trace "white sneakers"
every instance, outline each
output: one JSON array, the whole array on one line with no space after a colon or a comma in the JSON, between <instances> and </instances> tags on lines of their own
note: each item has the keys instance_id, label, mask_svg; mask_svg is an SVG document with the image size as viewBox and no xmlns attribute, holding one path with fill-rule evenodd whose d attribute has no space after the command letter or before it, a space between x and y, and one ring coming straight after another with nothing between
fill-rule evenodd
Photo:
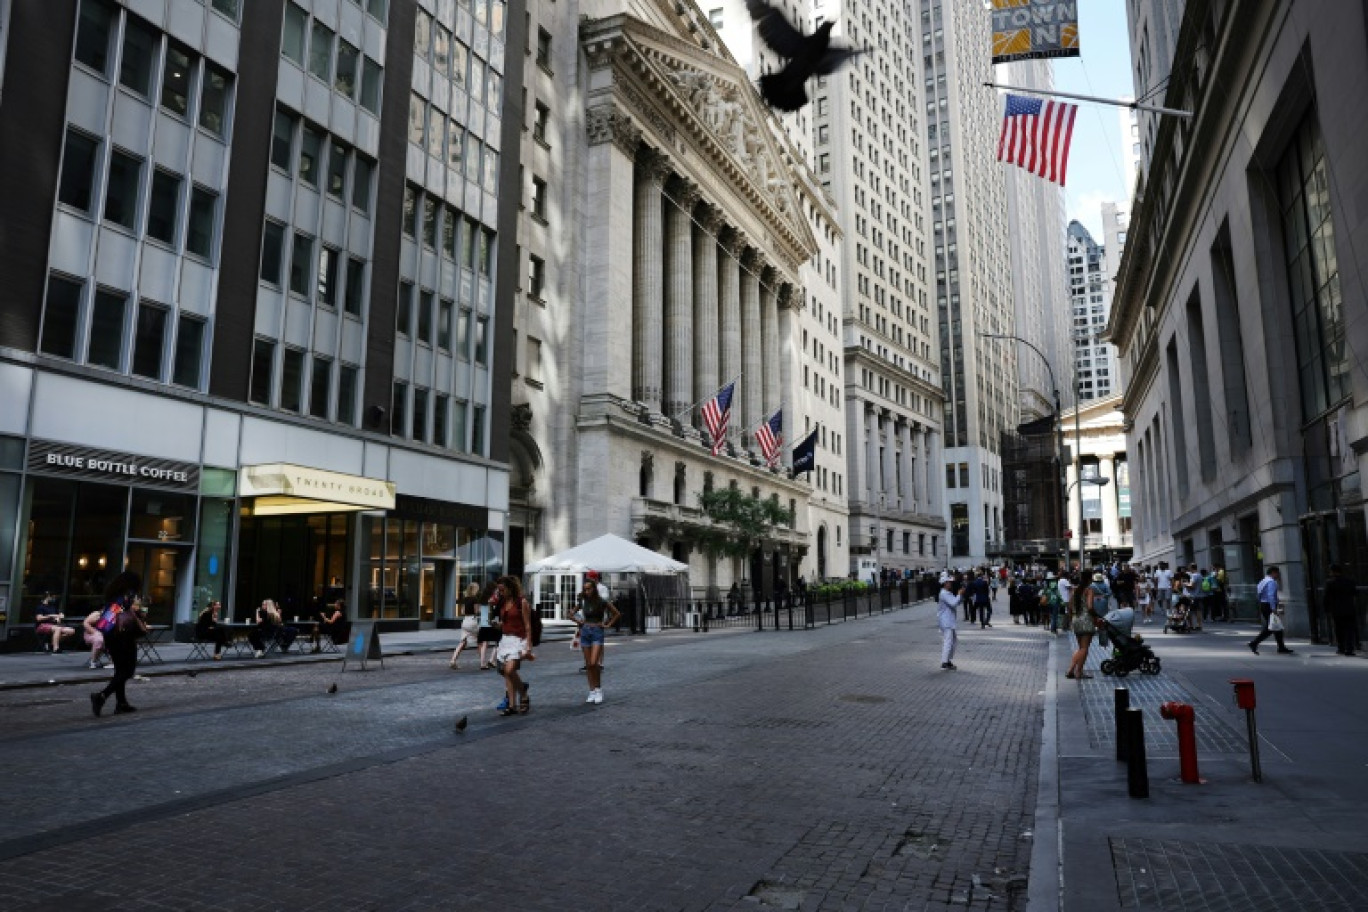
<instances>
[{"instance_id":1,"label":"white sneakers","mask_svg":"<svg viewBox=\"0 0 1368 912\"><path fill-rule=\"evenodd\" d=\"M590 691L584 703L595 704L601 704L603 701L602 689L595 689Z\"/></svg>"}]
</instances>

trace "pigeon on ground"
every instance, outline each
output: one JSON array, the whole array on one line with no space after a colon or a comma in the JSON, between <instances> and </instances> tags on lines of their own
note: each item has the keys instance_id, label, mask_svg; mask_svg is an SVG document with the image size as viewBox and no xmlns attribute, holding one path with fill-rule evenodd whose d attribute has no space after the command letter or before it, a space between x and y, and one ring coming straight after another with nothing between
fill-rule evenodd
<instances>
[{"instance_id":1,"label":"pigeon on ground","mask_svg":"<svg viewBox=\"0 0 1368 912\"><path fill-rule=\"evenodd\" d=\"M804 35L786 20L783 14L764 0L745 0L751 19L756 21L759 34L764 43L777 55L788 60L787 65L777 73L761 76L759 81L761 95L769 106L782 111L791 112L799 110L810 101L803 86L810 77L831 75L848 60L860 52L854 49L829 46L834 21L823 22L812 35Z\"/></svg>"},{"instance_id":2,"label":"pigeon on ground","mask_svg":"<svg viewBox=\"0 0 1368 912\"><path fill-rule=\"evenodd\" d=\"M187 672L187 678L195 678L199 672L191 670Z\"/></svg>"},{"instance_id":3,"label":"pigeon on ground","mask_svg":"<svg viewBox=\"0 0 1368 912\"><path fill-rule=\"evenodd\" d=\"M466 728L468 723L468 717L463 716L456 722L454 727L456 732L459 733L463 732Z\"/></svg>"},{"instance_id":4,"label":"pigeon on ground","mask_svg":"<svg viewBox=\"0 0 1368 912\"><path fill-rule=\"evenodd\" d=\"M338 692L338 686L336 682L333 682L327 690L327 694L334 694Z\"/></svg>"}]
</instances>

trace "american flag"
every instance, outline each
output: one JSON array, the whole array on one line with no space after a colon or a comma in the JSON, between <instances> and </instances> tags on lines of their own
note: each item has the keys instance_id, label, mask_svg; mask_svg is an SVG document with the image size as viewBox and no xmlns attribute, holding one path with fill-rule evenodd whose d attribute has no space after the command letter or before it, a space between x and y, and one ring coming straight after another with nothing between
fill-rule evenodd
<instances>
[{"instance_id":1,"label":"american flag","mask_svg":"<svg viewBox=\"0 0 1368 912\"><path fill-rule=\"evenodd\" d=\"M1008 94L1006 98L1006 106L998 151L998 160L1013 163L1033 173L1064 186L1071 137L1077 106L1069 104Z\"/></svg>"},{"instance_id":2,"label":"american flag","mask_svg":"<svg viewBox=\"0 0 1368 912\"><path fill-rule=\"evenodd\" d=\"M732 400L736 381L732 381L706 402L702 408L702 413L705 425L712 439L711 453L717 456L723 448L730 419Z\"/></svg>"},{"instance_id":3,"label":"american flag","mask_svg":"<svg viewBox=\"0 0 1368 912\"><path fill-rule=\"evenodd\" d=\"M756 438L761 448L762 454L771 468L777 464L783 439L782 434L782 409L775 412L770 418L762 423L756 431Z\"/></svg>"}]
</instances>

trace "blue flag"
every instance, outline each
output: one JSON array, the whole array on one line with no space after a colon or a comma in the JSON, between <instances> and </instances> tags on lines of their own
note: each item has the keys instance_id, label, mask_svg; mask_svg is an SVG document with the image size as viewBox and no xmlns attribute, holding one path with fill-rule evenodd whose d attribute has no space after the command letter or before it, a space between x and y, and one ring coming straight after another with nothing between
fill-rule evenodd
<instances>
[{"instance_id":1,"label":"blue flag","mask_svg":"<svg viewBox=\"0 0 1368 912\"><path fill-rule=\"evenodd\" d=\"M815 448L819 431L815 429L793 450L792 459L792 470L795 475L804 472L811 472L815 466Z\"/></svg>"}]
</instances>

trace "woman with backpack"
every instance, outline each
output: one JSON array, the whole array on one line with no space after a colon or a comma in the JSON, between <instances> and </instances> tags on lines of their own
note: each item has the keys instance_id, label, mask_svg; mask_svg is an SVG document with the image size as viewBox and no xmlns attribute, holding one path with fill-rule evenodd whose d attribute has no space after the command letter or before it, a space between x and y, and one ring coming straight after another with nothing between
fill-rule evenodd
<instances>
[{"instance_id":1,"label":"woman with backpack","mask_svg":"<svg viewBox=\"0 0 1368 912\"><path fill-rule=\"evenodd\" d=\"M126 700L125 683L135 676L138 652L137 638L146 634L148 628L142 614L142 604L139 594L141 579L138 574L127 571L118 575L105 590L103 601L105 607L97 624L104 638L105 648L114 664L114 674L104 690L90 695L94 715L99 717L108 698L112 695L116 700L115 713L130 713L137 710Z\"/></svg>"},{"instance_id":2,"label":"woman with backpack","mask_svg":"<svg viewBox=\"0 0 1368 912\"><path fill-rule=\"evenodd\" d=\"M521 660L535 660L532 650L533 623L530 605L524 597L519 580L512 575L499 578L495 593L501 625L501 635L495 656L500 672L504 677L506 696L499 714L505 716L530 712L529 685L521 680L519 673Z\"/></svg>"}]
</instances>

